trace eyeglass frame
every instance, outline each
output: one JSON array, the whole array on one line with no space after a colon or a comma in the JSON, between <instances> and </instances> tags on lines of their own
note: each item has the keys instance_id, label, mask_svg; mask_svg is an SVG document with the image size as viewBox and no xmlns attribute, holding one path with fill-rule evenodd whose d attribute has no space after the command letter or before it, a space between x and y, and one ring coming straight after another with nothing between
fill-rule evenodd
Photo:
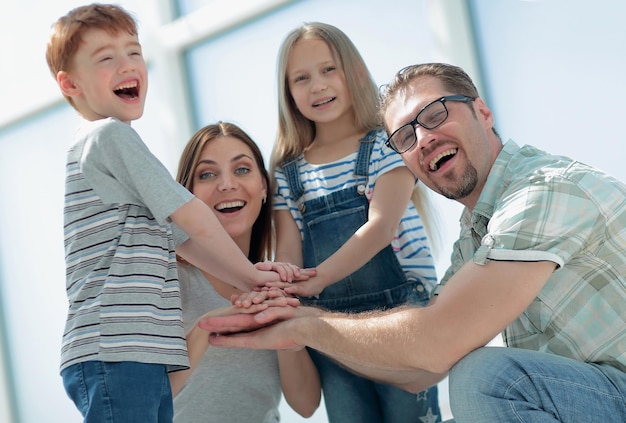
<instances>
[{"instance_id":1,"label":"eyeglass frame","mask_svg":"<svg viewBox=\"0 0 626 423\"><path fill-rule=\"evenodd\" d=\"M445 104L448 101L468 103L473 101L477 98L463 95L450 95L441 97L430 102L422 108L419 111L413 120L408 123L401 126L390 135L385 143L385 145L400 154L401 154L411 149L417 143L417 136L415 133L415 127L419 125L426 129L434 129L443 124L447 119L449 115L449 112ZM439 102L441 103L446 113L445 119L433 126L429 126L425 125L419 121L419 117L423 112L434 104ZM400 151L392 144L391 139L401 130L409 126L413 129L413 142L406 148Z\"/></svg>"}]
</instances>

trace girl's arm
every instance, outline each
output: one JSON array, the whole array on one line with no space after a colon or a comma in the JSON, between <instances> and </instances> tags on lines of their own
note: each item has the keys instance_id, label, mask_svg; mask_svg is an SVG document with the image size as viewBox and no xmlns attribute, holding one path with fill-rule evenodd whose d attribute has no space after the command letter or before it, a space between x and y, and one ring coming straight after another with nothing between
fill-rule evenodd
<instances>
[{"instance_id":1,"label":"girl's arm","mask_svg":"<svg viewBox=\"0 0 626 423\"><path fill-rule=\"evenodd\" d=\"M278 210L274 212L274 218L276 233L276 244L275 261L289 263L293 264L302 268L303 264L302 242L299 228L296 223L289 210Z\"/></svg>"},{"instance_id":2,"label":"girl's arm","mask_svg":"<svg viewBox=\"0 0 626 423\"><path fill-rule=\"evenodd\" d=\"M281 385L286 401L297 413L306 418L311 417L319 406L321 399L321 384L317 370L306 349L298 351L277 351L280 374Z\"/></svg>"},{"instance_id":3,"label":"girl's arm","mask_svg":"<svg viewBox=\"0 0 626 423\"><path fill-rule=\"evenodd\" d=\"M284 289L291 294L301 296L310 296L319 294L325 287L342 279L360 268L391 242L397 230L400 221L408 205L415 182L414 175L403 165L384 174L377 179L369 207L368 221L359 228L348 241L333 254L317 266L317 275L307 281L295 283Z\"/></svg>"}]
</instances>

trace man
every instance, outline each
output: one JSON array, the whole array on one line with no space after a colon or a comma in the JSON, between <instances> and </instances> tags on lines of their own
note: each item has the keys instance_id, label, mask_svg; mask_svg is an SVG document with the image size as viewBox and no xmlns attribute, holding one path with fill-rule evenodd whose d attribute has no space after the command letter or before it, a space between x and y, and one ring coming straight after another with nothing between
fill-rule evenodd
<instances>
[{"instance_id":1,"label":"man","mask_svg":"<svg viewBox=\"0 0 626 423\"><path fill-rule=\"evenodd\" d=\"M259 348L294 349L310 346L324 353L358 373L417 392L449 375L451 408L457 422L622 422L626 421L626 205L626 186L600 171L564 157L553 156L529 146L520 147L512 141L503 144L494 127L494 116L463 69L445 64L426 64L407 67L387 86L381 110L389 136L388 146L401 153L404 161L418 179L433 190L464 205L460 237L454 247L451 264L429 306L422 308L403 307L383 312L349 315L312 309L269 309L255 317L239 316L205 321L204 328L213 332L249 330L279 319L283 322L245 334L214 336L210 339L213 345ZM501 331L508 349L483 347Z\"/></svg>"}]
</instances>

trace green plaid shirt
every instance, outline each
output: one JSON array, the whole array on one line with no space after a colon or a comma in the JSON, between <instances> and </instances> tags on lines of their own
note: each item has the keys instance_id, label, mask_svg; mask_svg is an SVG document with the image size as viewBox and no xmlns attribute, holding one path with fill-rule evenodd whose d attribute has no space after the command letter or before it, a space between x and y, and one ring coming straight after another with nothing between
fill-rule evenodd
<instances>
[{"instance_id":1,"label":"green plaid shirt","mask_svg":"<svg viewBox=\"0 0 626 423\"><path fill-rule=\"evenodd\" d=\"M494 163L484 189L474 210L465 209L461 218L461 234L454 246L451 265L442 280L443 285L468 259L482 265L491 260L524 261L552 261L559 265L537 297L515 321L507 327L503 335L506 345L552 353L582 361L611 365L626 372L626 185L598 170L565 157L551 155L530 146L520 147L512 141L508 141Z\"/></svg>"}]
</instances>

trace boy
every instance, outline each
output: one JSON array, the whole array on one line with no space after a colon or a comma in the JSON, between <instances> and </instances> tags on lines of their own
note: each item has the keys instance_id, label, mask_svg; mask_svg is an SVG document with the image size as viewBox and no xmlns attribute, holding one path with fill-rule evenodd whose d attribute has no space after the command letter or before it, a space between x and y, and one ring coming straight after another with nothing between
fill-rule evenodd
<instances>
[{"instance_id":1,"label":"boy","mask_svg":"<svg viewBox=\"0 0 626 423\"><path fill-rule=\"evenodd\" d=\"M69 302L69 311L63 338L61 372L66 390L87 421L163 422L172 420L172 402L167 372L188 368L188 362L182 318L176 264L176 252L191 263L245 291L268 282L285 278L285 272L261 271L251 264L223 229L211 209L178 184L147 148L129 124L142 115L147 86L147 72L133 17L117 5L92 4L74 9L55 23L46 54L48 65L64 96L84 119L67 157L64 220L66 263L66 286ZM177 231L171 222L184 232Z\"/></svg>"}]
</instances>

